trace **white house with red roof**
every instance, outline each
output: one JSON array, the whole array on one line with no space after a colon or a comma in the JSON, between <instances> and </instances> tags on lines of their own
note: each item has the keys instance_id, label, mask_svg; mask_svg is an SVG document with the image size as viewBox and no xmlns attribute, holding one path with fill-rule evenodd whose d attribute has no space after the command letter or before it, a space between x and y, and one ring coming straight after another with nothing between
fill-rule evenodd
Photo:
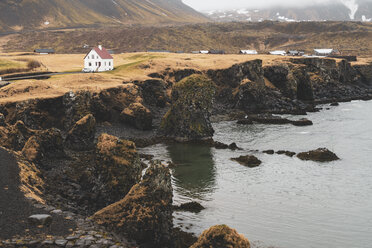
<instances>
[{"instance_id":1,"label":"white house with red roof","mask_svg":"<svg viewBox=\"0 0 372 248\"><path fill-rule=\"evenodd\" d=\"M114 66L114 63L113 58L109 52L103 47L100 44L99 46L94 48L85 56L84 61L84 67L83 71L88 72L100 72L113 70Z\"/></svg>"}]
</instances>

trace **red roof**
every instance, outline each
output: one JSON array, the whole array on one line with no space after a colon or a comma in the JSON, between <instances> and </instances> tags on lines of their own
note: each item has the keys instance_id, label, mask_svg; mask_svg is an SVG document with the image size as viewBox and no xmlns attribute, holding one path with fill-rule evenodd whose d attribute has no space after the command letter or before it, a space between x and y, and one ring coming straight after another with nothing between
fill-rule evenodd
<instances>
[{"instance_id":1,"label":"red roof","mask_svg":"<svg viewBox=\"0 0 372 248\"><path fill-rule=\"evenodd\" d=\"M109 53L103 46L102 49L102 50L97 47L93 48L96 52L101 58L102 59L113 59L113 58Z\"/></svg>"}]
</instances>

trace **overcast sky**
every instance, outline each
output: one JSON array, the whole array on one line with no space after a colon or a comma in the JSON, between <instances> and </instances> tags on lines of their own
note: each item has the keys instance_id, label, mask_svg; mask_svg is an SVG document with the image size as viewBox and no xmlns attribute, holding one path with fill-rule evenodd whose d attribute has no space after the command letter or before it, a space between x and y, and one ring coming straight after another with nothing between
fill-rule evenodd
<instances>
[{"instance_id":1,"label":"overcast sky","mask_svg":"<svg viewBox=\"0 0 372 248\"><path fill-rule=\"evenodd\" d=\"M343 1L349 1L353 2L355 0L258 0L260 1L254 0L184 0L182 1L197 10L209 10L222 9L245 8L260 8L270 6L298 6L311 5L317 3L326 3L333 2L335 3Z\"/></svg>"}]
</instances>

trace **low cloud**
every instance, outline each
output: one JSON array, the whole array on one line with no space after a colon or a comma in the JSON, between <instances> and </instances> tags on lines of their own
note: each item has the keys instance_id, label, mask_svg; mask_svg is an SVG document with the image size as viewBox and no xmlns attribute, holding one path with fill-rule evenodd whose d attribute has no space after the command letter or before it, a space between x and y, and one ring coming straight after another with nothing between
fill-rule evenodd
<instances>
[{"instance_id":1,"label":"low cloud","mask_svg":"<svg viewBox=\"0 0 372 248\"><path fill-rule=\"evenodd\" d=\"M260 9L270 7L275 7L279 6L284 7L304 7L314 5L336 3L345 3L349 6L356 5L357 2L363 1L367 1L371 2L372 0L321 0L270 0L261 1L241 0L201 0L203 1L197 0L183 0L183 2L198 10L210 10L223 9L246 8L256 8Z\"/></svg>"}]
</instances>

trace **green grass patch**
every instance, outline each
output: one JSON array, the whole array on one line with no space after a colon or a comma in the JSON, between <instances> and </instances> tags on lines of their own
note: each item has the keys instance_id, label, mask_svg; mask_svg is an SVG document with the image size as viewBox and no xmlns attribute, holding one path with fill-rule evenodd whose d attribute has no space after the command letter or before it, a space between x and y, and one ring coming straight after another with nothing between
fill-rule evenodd
<instances>
[{"instance_id":1,"label":"green grass patch","mask_svg":"<svg viewBox=\"0 0 372 248\"><path fill-rule=\"evenodd\" d=\"M7 60L0 60L0 70L10 69L17 68L21 68L25 67L25 63L18 63L13 61Z\"/></svg>"},{"instance_id":2,"label":"green grass patch","mask_svg":"<svg viewBox=\"0 0 372 248\"><path fill-rule=\"evenodd\" d=\"M135 60L135 61L120 65L114 68L114 69L115 70L106 72L107 73L112 74L116 74L124 72L132 71L136 69L136 67L143 63L144 63L152 59L159 58L163 57L161 56L155 55L137 54L139 55L134 55L128 58L128 60Z\"/></svg>"}]
</instances>

